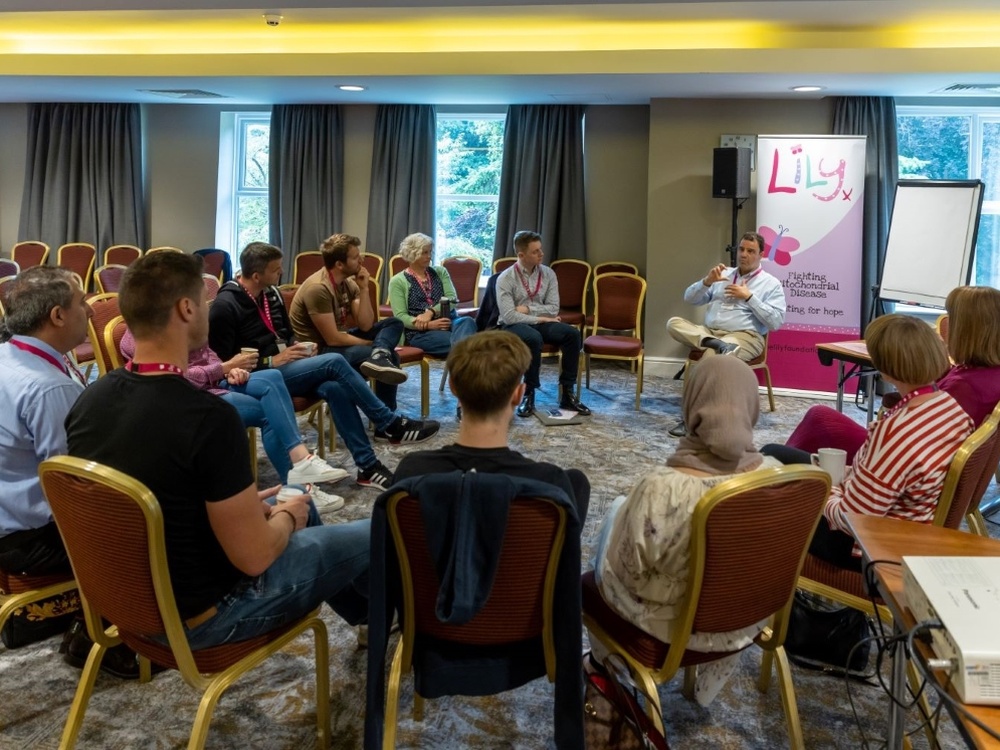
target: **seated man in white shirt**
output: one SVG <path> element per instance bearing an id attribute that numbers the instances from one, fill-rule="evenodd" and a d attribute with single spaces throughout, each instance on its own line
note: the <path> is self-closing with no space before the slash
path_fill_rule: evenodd
<path id="1" fill-rule="evenodd" d="M 679 317 L 672 317 L 667 322 L 667 330 L 671 337 L 692 349 L 733 356 L 748 362 L 763 353 L 765 334 L 779 328 L 785 319 L 786 303 L 781 282 L 762 269 L 761 260 L 764 244 L 763 238 L 757 232 L 747 232 L 742 236 L 738 249 L 738 268 L 731 269 L 722 264 L 713 267 L 703 279 L 695 282 L 685 290 L 684 301 L 697 306 L 708 305 L 703 326 Z M 687 433 L 683 421 L 669 432 L 679 438 Z"/>

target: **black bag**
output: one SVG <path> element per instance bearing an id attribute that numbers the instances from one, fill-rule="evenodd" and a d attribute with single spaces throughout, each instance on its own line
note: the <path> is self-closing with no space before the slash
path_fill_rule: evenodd
<path id="1" fill-rule="evenodd" d="M 784 645 L 785 651 L 792 662 L 802 667 L 820 670 L 839 676 L 868 677 L 867 671 L 871 642 L 865 639 L 870 635 L 869 619 L 864 612 L 848 607 L 842 607 L 807 592 L 796 591 L 793 602 L 788 630 Z"/>
<path id="2" fill-rule="evenodd" d="M 585 665 L 588 661 L 594 669 L 585 671 L 585 683 L 584 726 L 586 750 L 669 750 L 666 739 L 643 709 L 643 703 L 650 700 L 639 685 L 633 680 L 623 659 L 615 654 L 609 655 L 601 665 L 597 665 L 588 654 L 584 656 Z"/>

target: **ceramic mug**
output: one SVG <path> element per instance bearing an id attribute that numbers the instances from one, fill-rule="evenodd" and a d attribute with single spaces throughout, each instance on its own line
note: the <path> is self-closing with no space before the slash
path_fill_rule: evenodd
<path id="1" fill-rule="evenodd" d="M 833 485 L 840 485 L 843 481 L 846 468 L 846 458 L 847 454 L 845 450 L 834 448 L 820 448 L 817 453 L 810 454 L 812 463 L 831 475 Z"/>

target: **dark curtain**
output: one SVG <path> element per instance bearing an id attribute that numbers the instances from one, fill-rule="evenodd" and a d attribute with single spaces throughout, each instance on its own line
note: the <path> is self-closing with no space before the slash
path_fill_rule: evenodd
<path id="1" fill-rule="evenodd" d="M 508 108 L 506 123 L 494 258 L 513 254 L 512 237 L 518 230 L 533 230 L 541 235 L 547 261 L 562 258 L 586 259 L 586 247 L 583 145 L 583 106 L 516 105 Z"/>
<path id="2" fill-rule="evenodd" d="M 69 242 L 85 242 L 95 245 L 99 258 L 104 248 L 114 244 L 147 245 L 143 192 L 140 109 L 138 104 L 30 104 L 28 110 L 28 135 L 24 186 L 19 227 L 19 240 L 41 240 L 51 246 L 53 263 L 56 247 Z"/>
<path id="3" fill-rule="evenodd" d="M 284 250 L 284 279 L 291 279 L 295 254 L 302 251 L 317 250 L 324 239 L 333 233 L 343 231 L 344 141 L 341 108 L 335 105 L 276 105 L 272 107 L 269 147 L 269 227 L 270 241 Z"/>
<path id="4" fill-rule="evenodd" d="M 898 173 L 898 157 L 895 101 L 888 97 L 843 97 L 836 100 L 832 133 L 840 135 L 867 135 L 866 154 L 865 197 L 863 229 L 861 321 L 863 330 L 872 314 L 873 297 L 872 287 L 879 284 L 885 255 Z"/>
<path id="5" fill-rule="evenodd" d="M 405 236 L 417 231 L 434 236 L 434 213 L 436 146 L 436 120 L 434 108 L 428 105 L 379 105 L 376 114 L 366 244 L 365 251 L 387 258 L 396 253 L 400 243 Z"/>

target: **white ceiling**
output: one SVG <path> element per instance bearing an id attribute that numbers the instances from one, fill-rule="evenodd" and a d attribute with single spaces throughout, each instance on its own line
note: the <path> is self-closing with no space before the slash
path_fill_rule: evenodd
<path id="1" fill-rule="evenodd" d="M 543 5 L 495 0 L 293 0 L 295 7 L 246 7 L 246 0 L 4 0 L 0 18 L 0 101 L 130 101 L 167 103 L 175 100 L 143 92 L 149 89 L 197 89 L 221 95 L 222 99 L 189 98 L 192 103 L 258 104 L 308 102 L 476 104 L 547 103 L 630 104 L 661 97 L 719 97 L 770 98 L 841 95 L 944 96 L 939 90 L 954 84 L 995 84 L 999 90 L 980 93 L 982 104 L 1000 103 L 1000 4 L 995 0 L 794 0 L 718 2 L 687 1 L 618 3 L 551 0 Z M 793 94 L 789 88 L 804 83 L 825 87 L 819 94 Z M 267 27 L 261 15 L 269 10 L 284 16 L 279 27 Z M 335 87 L 343 82 L 364 85 L 367 91 L 348 95 Z"/>

